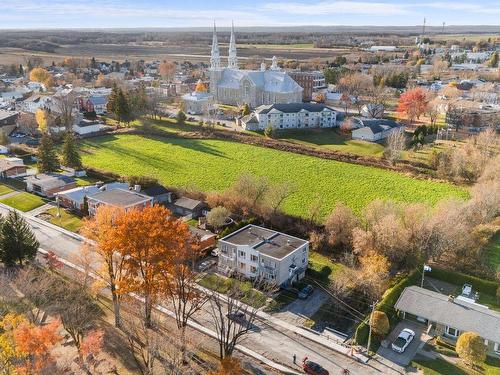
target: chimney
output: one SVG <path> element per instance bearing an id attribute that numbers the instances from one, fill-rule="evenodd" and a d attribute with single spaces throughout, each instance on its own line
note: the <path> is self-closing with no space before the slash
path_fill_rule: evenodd
<path id="1" fill-rule="evenodd" d="M 265 71 L 266 70 L 266 66 L 265 62 L 262 62 L 260 68 L 261 71 Z"/>
<path id="2" fill-rule="evenodd" d="M 141 185 L 136 184 L 135 186 L 134 184 L 134 191 L 139 193 L 141 190 Z"/>

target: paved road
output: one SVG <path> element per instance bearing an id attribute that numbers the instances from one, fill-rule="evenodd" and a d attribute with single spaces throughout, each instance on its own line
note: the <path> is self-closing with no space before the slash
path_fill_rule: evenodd
<path id="1" fill-rule="evenodd" d="M 281 327 L 276 328 L 271 326 L 264 321 L 260 320 L 256 322 L 257 329 L 242 340 L 242 344 L 267 358 L 286 365 L 293 368 L 292 357 L 296 353 L 298 361 L 306 356 L 322 365 L 333 374 L 340 373 L 342 368 L 348 368 L 352 374 L 402 374 L 399 369 L 395 371 L 374 361 L 367 365 L 360 364 L 345 356 Z M 78 259 L 82 242 L 62 230 L 50 225 L 41 223 L 40 220 L 24 214 L 25 218 L 30 223 L 37 238 L 40 243 L 40 247 L 48 251 L 52 251 L 60 257 L 73 262 Z M 205 309 L 196 315 L 195 320 L 207 327 L 212 326 L 210 315 Z M 8 213 L 8 207 L 0 205 L 0 214 Z"/>

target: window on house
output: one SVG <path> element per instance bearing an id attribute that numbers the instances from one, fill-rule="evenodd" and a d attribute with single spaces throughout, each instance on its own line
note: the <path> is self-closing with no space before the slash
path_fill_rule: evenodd
<path id="1" fill-rule="evenodd" d="M 250 270 L 252 273 L 257 273 L 257 268 L 253 266 L 252 267 L 251 265 Z"/>
<path id="2" fill-rule="evenodd" d="M 446 326 L 446 334 L 453 337 L 458 337 L 460 335 L 460 331 L 452 327 Z"/>
<path id="3" fill-rule="evenodd" d="M 251 261 L 254 262 L 258 262 L 258 257 L 254 255 L 251 255 L 250 258 Z"/>
<path id="4" fill-rule="evenodd" d="M 245 263 L 240 262 L 239 264 L 239 268 L 242 270 L 245 270 Z"/>
<path id="5" fill-rule="evenodd" d="M 246 254 L 245 252 L 240 250 L 239 253 L 239 257 L 243 258 L 244 259 L 246 258 Z"/>
<path id="6" fill-rule="evenodd" d="M 499 354 L 500 354 L 500 343 L 495 343 L 494 346 L 494 351 Z"/>

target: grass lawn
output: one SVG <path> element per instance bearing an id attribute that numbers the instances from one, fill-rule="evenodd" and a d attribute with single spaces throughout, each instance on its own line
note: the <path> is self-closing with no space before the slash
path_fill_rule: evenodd
<path id="1" fill-rule="evenodd" d="M 316 252 L 310 252 L 309 257 L 309 263 L 308 268 L 306 272 L 306 276 L 314 279 L 320 282 L 327 283 L 334 278 L 336 273 L 343 268 L 343 265 L 332 261 L 327 257 Z"/>
<path id="2" fill-rule="evenodd" d="M 51 223 L 59 226 L 73 232 L 78 232 L 82 224 L 82 219 L 78 216 L 67 211 L 61 208 L 60 211 L 61 216 L 57 218 L 57 206 L 46 211 L 49 214 L 53 217 L 48 221 Z"/>
<path id="3" fill-rule="evenodd" d="M 486 247 L 484 251 L 485 256 L 488 263 L 493 269 L 497 269 L 500 265 L 500 232 L 499 230 L 493 237 L 490 242 Z"/>
<path id="4" fill-rule="evenodd" d="M 252 287 L 252 283 L 248 281 L 241 281 L 231 278 L 225 278 L 216 274 L 208 274 L 199 280 L 199 284 L 204 287 L 218 292 L 224 294 L 235 284 L 239 284 L 239 286 L 244 293 L 244 295 L 241 301 L 256 308 L 260 308 L 266 304 L 267 297 L 261 292 L 257 290 Z"/>
<path id="5" fill-rule="evenodd" d="M 310 146 L 348 153 L 365 156 L 372 156 L 381 157 L 384 151 L 384 146 L 379 143 L 370 142 L 359 140 L 353 140 L 341 134 L 336 129 L 310 129 L 306 130 L 288 130 L 278 133 L 278 137 L 281 139 L 285 139 L 293 142 Z"/>
<path id="6" fill-rule="evenodd" d="M 284 211 L 290 214 L 306 216 L 311 203 L 317 201 L 318 193 L 322 196 L 322 215 L 326 216 L 330 212 L 337 201 L 342 201 L 358 213 L 370 202 L 375 199 L 390 199 L 401 202 L 426 202 L 432 204 L 443 198 L 454 197 L 468 198 L 466 189 L 449 184 L 417 179 L 398 173 L 377 168 L 345 163 L 233 142 L 220 140 L 168 139 L 121 134 L 123 135 L 110 135 L 84 140 L 82 150 L 82 158 L 85 165 L 102 170 L 114 172 L 124 176 L 137 175 L 145 175 L 157 178 L 166 185 L 184 187 L 193 187 L 203 191 L 220 191 L 230 186 L 242 174 L 249 173 L 268 177 L 271 182 L 291 182 L 296 190 L 283 204 Z"/>
<path id="7" fill-rule="evenodd" d="M 0 200 L 0 202 L 24 212 L 30 211 L 38 207 L 42 206 L 45 202 L 41 197 L 26 192 L 22 192 L 16 195 Z"/>
<path id="8" fill-rule="evenodd" d="M 480 374 L 489 375 L 500 375 L 500 362 L 499 360 L 488 357 L 485 363 L 483 363 L 477 371 L 466 367 L 462 365 L 456 365 L 448 362 L 440 358 L 434 360 L 428 359 L 417 359 L 412 362 L 412 365 L 422 370 L 425 375 L 482 375 Z"/>
<path id="9" fill-rule="evenodd" d="M 3 195 L 7 194 L 13 191 L 14 190 L 7 186 L 6 185 L 0 184 L 0 196 Z"/>

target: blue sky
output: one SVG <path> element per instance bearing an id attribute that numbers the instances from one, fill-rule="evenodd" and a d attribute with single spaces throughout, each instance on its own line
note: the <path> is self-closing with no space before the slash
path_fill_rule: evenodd
<path id="1" fill-rule="evenodd" d="M 426 16 L 428 25 L 441 25 L 443 21 L 448 25 L 498 25 L 500 21 L 500 1 L 444 0 L 440 1 L 422 0 L 399 1 L 395 0 L 342 0 L 334 1 L 320 0 L 316 1 L 296 0 L 253 0 L 249 1 L 235 0 L 186 0 L 182 1 L 162 0 L 66 0 L 0 0 L 0 28 L 92 28 L 145 27 L 173 27 L 210 26 L 214 18 L 219 26 L 228 26 L 233 19 L 236 26 L 337 25 L 419 25 Z"/>

